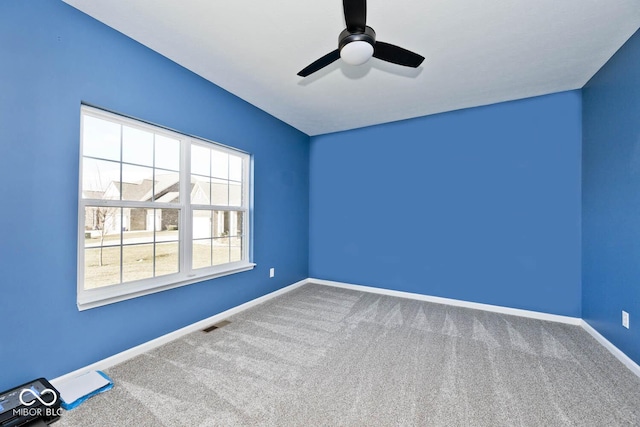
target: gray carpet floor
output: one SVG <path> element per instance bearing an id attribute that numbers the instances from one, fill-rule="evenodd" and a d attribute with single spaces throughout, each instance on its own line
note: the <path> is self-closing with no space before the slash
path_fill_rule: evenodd
<path id="1" fill-rule="evenodd" d="M 318 426 L 640 426 L 640 379 L 627 369 L 580 327 L 316 285 L 307 285 L 227 319 L 232 323 L 208 333 L 198 331 L 107 370 L 116 385 L 112 390 L 92 398 L 74 410 L 65 413 L 56 426 L 231 426 L 235 425 Z"/>

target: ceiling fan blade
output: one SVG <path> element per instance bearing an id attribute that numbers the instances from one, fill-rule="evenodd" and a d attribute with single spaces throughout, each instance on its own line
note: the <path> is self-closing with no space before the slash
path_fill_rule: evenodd
<path id="1" fill-rule="evenodd" d="M 366 0 L 343 0 L 343 5 L 345 18 L 347 29 L 351 32 L 364 32 L 366 25 Z"/>
<path id="2" fill-rule="evenodd" d="M 305 77 L 325 67 L 340 58 L 340 51 L 337 49 L 322 57 L 306 67 L 304 69 L 297 73 L 298 76 Z"/>
<path id="3" fill-rule="evenodd" d="M 416 68 L 422 63 L 425 58 L 423 56 L 394 45 L 382 42 L 376 41 L 374 48 L 373 56 L 382 60 L 400 65 Z"/>

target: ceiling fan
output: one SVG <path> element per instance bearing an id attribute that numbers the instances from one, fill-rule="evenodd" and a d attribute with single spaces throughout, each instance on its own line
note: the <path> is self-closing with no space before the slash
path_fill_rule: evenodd
<path id="1" fill-rule="evenodd" d="M 303 78 L 325 67 L 340 58 L 352 65 L 360 65 L 368 61 L 372 56 L 381 60 L 404 66 L 416 68 L 423 62 L 424 57 L 415 53 L 394 45 L 383 42 L 376 41 L 376 33 L 372 28 L 366 25 L 366 0 L 343 0 L 344 14 L 347 28 L 340 33 L 338 43 L 338 48 L 312 63 L 296 74 Z"/>

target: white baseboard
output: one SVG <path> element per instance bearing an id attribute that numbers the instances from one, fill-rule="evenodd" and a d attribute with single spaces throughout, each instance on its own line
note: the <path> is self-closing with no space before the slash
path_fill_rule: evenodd
<path id="1" fill-rule="evenodd" d="M 345 283 L 312 278 L 308 278 L 308 282 L 322 285 L 342 288 L 397 297 L 417 300 L 447 305 L 474 309 L 536 319 L 549 321 L 573 325 L 580 325 L 583 319 L 579 318 L 546 313 L 486 304 L 453 299 L 406 292 L 374 287 Z"/>
<path id="2" fill-rule="evenodd" d="M 200 330 L 231 316 L 295 289 L 309 282 L 307 278 L 293 284 L 270 293 L 197 322 L 134 347 L 84 367 L 51 380 L 51 384 L 55 386 L 67 380 L 84 374 L 90 371 L 99 370 L 103 370 L 142 354 L 193 332 Z"/>
<path id="3" fill-rule="evenodd" d="M 582 320 L 580 326 L 587 332 L 597 341 L 603 346 L 621 362 L 630 370 L 636 375 L 640 378 L 640 366 L 637 364 L 623 352 L 614 345 L 598 332 L 590 325 L 586 321 Z"/>

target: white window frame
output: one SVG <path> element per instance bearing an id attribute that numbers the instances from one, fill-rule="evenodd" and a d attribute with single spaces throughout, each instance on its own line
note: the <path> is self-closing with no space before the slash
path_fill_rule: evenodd
<path id="1" fill-rule="evenodd" d="M 80 119 L 79 181 L 78 202 L 77 306 L 80 311 L 162 291 L 253 269 L 257 265 L 251 262 L 251 252 L 252 237 L 250 228 L 251 218 L 252 159 L 249 153 L 214 142 L 180 133 L 86 105 L 82 105 Z M 180 203 L 143 202 L 130 202 L 125 200 L 83 199 L 83 119 L 85 115 L 160 134 L 180 141 Z M 179 272 L 152 278 L 89 289 L 84 289 L 85 241 L 85 207 L 94 205 L 120 207 L 140 207 L 179 209 Z M 190 198 L 191 169 L 190 165 L 191 145 L 196 144 L 241 157 L 243 162 L 242 191 L 242 207 L 202 205 L 192 205 Z M 193 240 L 192 213 L 197 207 L 213 210 L 243 211 L 242 236 L 242 260 L 205 268 L 192 269 L 192 244 Z"/>

